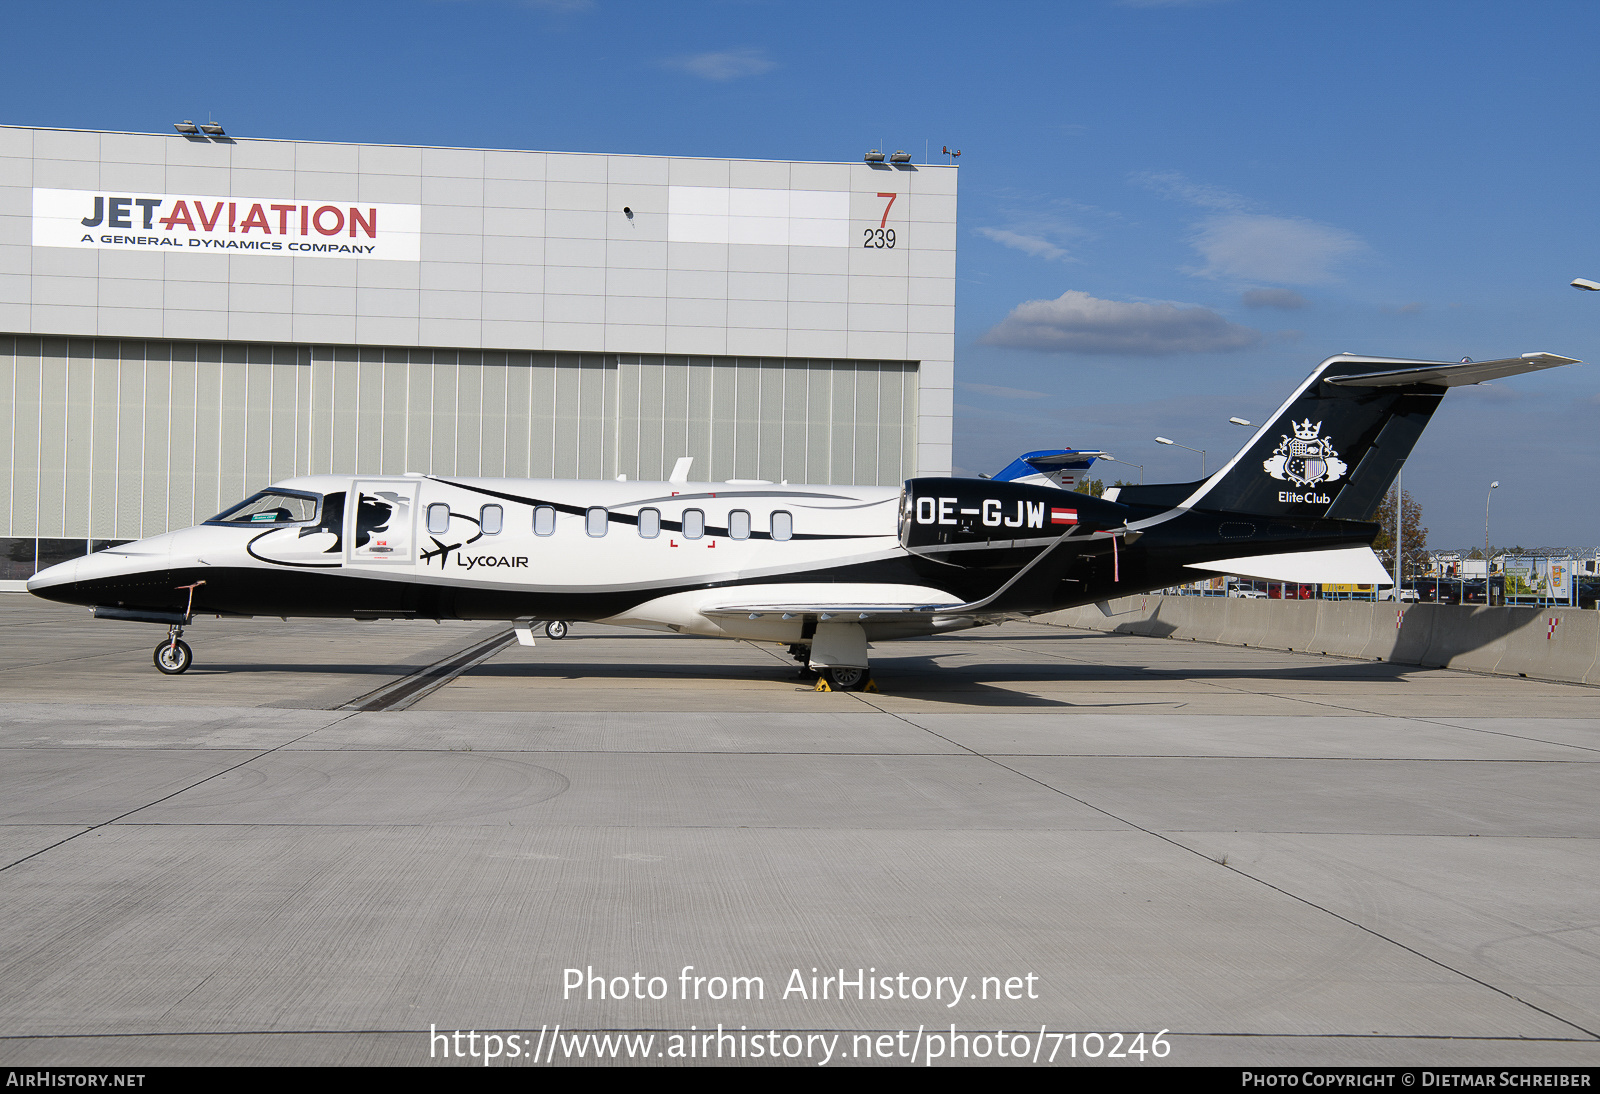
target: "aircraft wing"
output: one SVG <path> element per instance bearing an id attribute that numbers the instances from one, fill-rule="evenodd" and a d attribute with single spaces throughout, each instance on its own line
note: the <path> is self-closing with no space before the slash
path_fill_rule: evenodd
<path id="1" fill-rule="evenodd" d="M 971 614 L 971 606 L 953 602 L 948 604 L 902 605 L 874 604 L 833 605 L 808 604 L 800 605 L 758 604 L 720 606 L 701 609 L 701 614 L 713 618 L 748 618 L 753 620 L 771 616 L 787 619 L 816 616 L 819 622 L 857 623 L 862 622 L 924 622 L 939 615 Z"/>
<path id="2" fill-rule="evenodd" d="M 1294 583 L 1363 584 L 1392 585 L 1394 581 L 1369 546 L 1244 557 L 1185 565 L 1190 569 Z"/>

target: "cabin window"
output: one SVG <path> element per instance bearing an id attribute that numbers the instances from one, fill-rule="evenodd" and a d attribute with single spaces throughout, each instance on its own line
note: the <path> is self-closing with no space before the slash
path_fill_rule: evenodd
<path id="1" fill-rule="evenodd" d="M 590 507 L 586 512 L 586 531 L 589 536 L 597 538 L 605 536 L 608 526 L 607 508 L 603 507 Z"/>
<path id="2" fill-rule="evenodd" d="M 487 535 L 499 535 L 503 529 L 503 508 L 499 505 L 486 505 L 480 509 L 480 526 L 483 533 Z"/>
<path id="3" fill-rule="evenodd" d="M 650 539 L 657 538 L 661 530 L 661 516 L 659 510 L 652 508 L 640 509 L 638 516 L 638 532 L 640 537 Z"/>
<path id="4" fill-rule="evenodd" d="M 749 512 L 744 510 L 734 510 L 729 513 L 729 534 L 732 539 L 739 540 L 749 539 L 751 532 L 751 516 Z"/>
<path id="5" fill-rule="evenodd" d="M 553 506 L 546 505 L 536 506 L 533 515 L 533 529 L 536 535 L 543 536 L 550 536 L 554 533 L 556 512 Z"/>
<path id="6" fill-rule="evenodd" d="M 703 511 L 696 509 L 687 509 L 683 511 L 682 524 L 682 534 L 685 539 L 698 539 L 704 535 L 705 523 Z"/>
<path id="7" fill-rule="evenodd" d="M 450 506 L 445 503 L 435 503 L 428 506 L 426 512 L 426 523 L 427 531 L 431 534 L 443 534 L 449 530 Z"/>
<path id="8" fill-rule="evenodd" d="M 775 541 L 786 541 L 791 539 L 793 535 L 793 519 L 791 513 L 784 511 L 776 511 L 771 514 L 771 538 Z"/>

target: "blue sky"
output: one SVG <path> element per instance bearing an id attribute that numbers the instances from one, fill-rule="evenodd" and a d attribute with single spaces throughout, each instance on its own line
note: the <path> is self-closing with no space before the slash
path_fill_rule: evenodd
<path id="1" fill-rule="evenodd" d="M 855 160 L 867 149 L 961 148 L 956 466 L 992 472 L 1027 447 L 1099 447 L 1144 466 L 1148 482 L 1197 477 L 1199 456 L 1153 443 L 1157 433 L 1224 458 L 1246 439 L 1229 415 L 1259 420 L 1321 359 L 1338 351 L 1452 360 L 1547 350 L 1595 362 L 1451 393 L 1405 470 L 1435 546 L 1482 542 L 1482 497 L 1493 478 L 1495 543 L 1600 545 L 1600 296 L 1567 287 L 1573 276 L 1600 278 L 1594 92 L 1600 9 L 1579 3 L 1294 3 L 1281 0 L 847 3 L 777 0 L 639 4 L 622 0 L 393 0 L 387 3 L 62 3 L 8 8 L 12 50 L 0 79 L 7 123 L 154 132 L 209 112 L 237 136 L 784 159 Z"/>

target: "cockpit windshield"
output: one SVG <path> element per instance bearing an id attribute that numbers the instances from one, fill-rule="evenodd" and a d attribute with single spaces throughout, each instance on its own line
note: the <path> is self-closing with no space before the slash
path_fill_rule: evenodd
<path id="1" fill-rule="evenodd" d="M 213 517 L 206 524 L 222 523 L 236 525 L 252 525 L 296 524 L 315 520 L 321 498 L 313 494 L 291 493 L 279 490 L 267 490 L 257 494 Z"/>

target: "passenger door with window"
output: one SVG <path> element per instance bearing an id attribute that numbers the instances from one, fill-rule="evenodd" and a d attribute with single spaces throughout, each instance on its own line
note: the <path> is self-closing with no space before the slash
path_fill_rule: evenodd
<path id="1" fill-rule="evenodd" d="M 385 480 L 357 480 L 352 485 L 350 496 L 356 502 L 345 507 L 347 558 L 351 564 L 387 568 L 409 568 L 415 560 L 418 483 L 415 479 Z"/>

